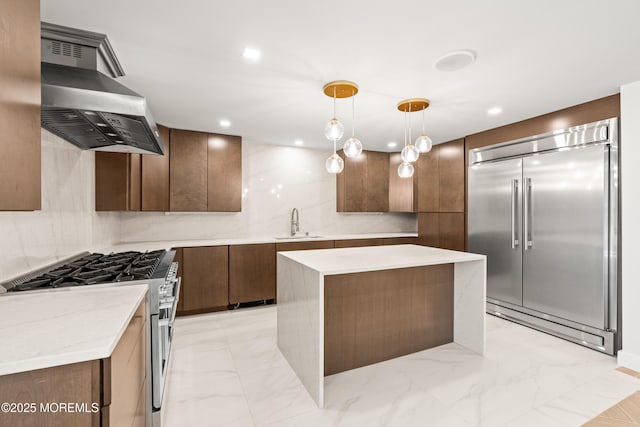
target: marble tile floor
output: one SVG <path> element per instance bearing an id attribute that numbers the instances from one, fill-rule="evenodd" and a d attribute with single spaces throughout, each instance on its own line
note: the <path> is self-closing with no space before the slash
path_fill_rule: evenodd
<path id="1" fill-rule="evenodd" d="M 325 409 L 317 407 L 276 347 L 276 306 L 262 307 L 177 318 L 163 411 L 163 427 L 202 426 L 403 426 L 519 426 L 579 426 L 640 389 L 640 379 L 617 370 L 614 358 L 492 316 L 487 316 L 487 350 L 484 358 L 455 344 L 449 344 L 392 360 L 325 378 Z"/>

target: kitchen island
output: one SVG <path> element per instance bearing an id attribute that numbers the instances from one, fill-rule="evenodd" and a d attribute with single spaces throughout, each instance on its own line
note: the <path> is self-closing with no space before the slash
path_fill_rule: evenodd
<path id="1" fill-rule="evenodd" d="M 320 408 L 324 406 L 324 376 L 390 359 L 450 342 L 455 342 L 479 354 L 484 354 L 486 258 L 482 255 L 411 245 L 384 246 L 279 252 L 277 260 L 277 292 L 278 306 L 277 321 L 278 347 Z"/>
<path id="2" fill-rule="evenodd" d="M 68 287 L 48 290 L 0 295 L 0 319 L 3 325 L 0 335 L 0 402 L 5 405 L 0 413 L 0 426 L 64 425 L 69 427 L 94 425 L 111 426 L 145 426 L 145 416 L 151 416 L 146 404 L 147 357 L 146 353 L 147 331 L 146 298 L 148 288 L 147 284 L 126 286 Z"/>

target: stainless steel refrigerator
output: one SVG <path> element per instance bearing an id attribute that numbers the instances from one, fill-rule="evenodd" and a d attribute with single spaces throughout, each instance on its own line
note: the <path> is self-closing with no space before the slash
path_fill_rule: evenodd
<path id="1" fill-rule="evenodd" d="M 609 354 L 615 354 L 619 347 L 618 228 L 618 120 L 616 118 L 469 151 L 468 190 L 468 242 L 470 251 L 487 255 L 487 312 L 558 336 Z"/>

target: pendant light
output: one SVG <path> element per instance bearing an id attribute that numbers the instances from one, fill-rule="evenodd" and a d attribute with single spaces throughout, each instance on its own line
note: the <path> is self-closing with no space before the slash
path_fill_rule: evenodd
<path id="1" fill-rule="evenodd" d="M 355 96 L 352 96 L 352 136 L 344 143 L 343 150 L 346 156 L 352 158 L 358 157 L 362 152 L 362 144 L 360 140 L 355 137 Z"/>
<path id="2" fill-rule="evenodd" d="M 418 160 L 420 152 L 417 146 L 411 143 L 411 117 L 409 114 L 409 125 L 407 128 L 407 114 L 425 109 L 429 106 L 429 101 L 423 98 L 414 98 L 401 101 L 397 106 L 398 110 L 405 113 L 405 129 L 404 146 L 401 152 L 401 157 L 403 161 L 398 168 L 398 177 L 407 178 L 413 176 L 414 170 L 412 163 Z"/>
<path id="3" fill-rule="evenodd" d="M 425 111 L 428 106 L 428 102 L 427 105 L 422 110 L 422 134 L 415 140 L 414 144 L 420 153 L 424 153 L 429 152 L 432 148 L 433 143 L 431 138 L 426 134 L 425 129 Z"/>
<path id="4" fill-rule="evenodd" d="M 325 137 L 333 142 L 333 153 L 327 160 L 325 164 L 326 170 L 330 173 L 336 174 L 342 172 L 344 165 L 344 161 L 336 152 L 337 141 L 341 139 L 344 133 L 344 125 L 336 118 L 336 99 L 343 98 L 354 97 L 358 91 L 358 87 L 355 83 L 347 81 L 334 81 L 326 84 L 323 88 L 323 92 L 328 96 L 333 98 L 333 118 L 329 121 L 325 127 Z M 349 157 L 357 157 L 362 151 L 362 144 L 355 136 L 355 126 L 354 124 L 351 138 L 345 143 L 344 152 Z M 354 103 L 352 100 L 352 113 L 355 118 L 355 110 Z"/>

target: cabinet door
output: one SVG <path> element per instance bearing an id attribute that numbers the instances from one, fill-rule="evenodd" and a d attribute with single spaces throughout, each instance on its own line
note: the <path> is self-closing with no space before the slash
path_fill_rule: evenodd
<path id="1" fill-rule="evenodd" d="M 198 312 L 211 311 L 221 308 L 225 308 L 228 304 L 228 262 L 229 258 L 228 251 L 229 246 L 217 246 L 213 247 L 195 247 L 183 248 L 182 258 L 183 264 L 181 285 L 183 289 L 183 308 L 185 312 Z"/>
<path id="2" fill-rule="evenodd" d="M 435 247 L 440 247 L 439 224 L 439 213 L 418 213 L 418 240 L 420 245 Z"/>
<path id="3" fill-rule="evenodd" d="M 437 212 L 439 209 L 439 194 L 440 190 L 439 183 L 439 165 L 438 158 L 439 146 L 434 146 L 429 152 L 420 154 L 419 158 L 414 164 L 414 188 L 415 200 L 414 205 L 417 212 Z"/>
<path id="4" fill-rule="evenodd" d="M 95 152 L 95 211 L 140 211 L 141 191 L 141 154 L 116 153 L 110 152 Z"/>
<path id="5" fill-rule="evenodd" d="M 296 242 L 282 242 L 276 244 L 276 252 L 287 251 L 307 250 L 320 249 L 327 249 L 335 247 L 335 242 L 332 240 L 325 241 L 318 241 Z"/>
<path id="6" fill-rule="evenodd" d="M 337 190 L 337 212 L 362 212 L 366 211 L 367 191 L 367 152 L 363 152 L 358 158 L 347 158 L 342 151 L 337 152 L 344 161 L 344 171 L 336 176 Z"/>
<path id="7" fill-rule="evenodd" d="M 229 247 L 229 304 L 276 299 L 276 244 L 265 244 L 233 245 Z"/>
<path id="8" fill-rule="evenodd" d="M 169 187 L 170 185 L 170 211 L 207 211 L 208 149 L 208 133 L 171 129 L 170 136 L 171 146 Z"/>
<path id="9" fill-rule="evenodd" d="M 22 0 L 20 1 L 3 1 L 0 19 L 0 182 L 0 210 L 39 210 L 41 206 L 41 140 L 40 117 L 41 89 L 40 74 L 40 2 L 36 0 Z"/>
<path id="10" fill-rule="evenodd" d="M 169 186 L 170 130 L 164 126 L 158 125 L 158 129 L 160 133 L 160 138 L 164 145 L 164 155 L 142 155 L 141 174 L 141 210 L 146 211 L 169 211 Z"/>
<path id="11" fill-rule="evenodd" d="M 439 248 L 461 251 L 465 251 L 465 224 L 464 213 L 439 213 Z"/>
<path id="12" fill-rule="evenodd" d="M 439 200 L 438 212 L 464 212 L 465 198 L 465 175 L 464 152 L 464 139 L 460 139 L 440 145 L 438 150 Z"/>
<path id="13" fill-rule="evenodd" d="M 215 134 L 208 134 L 208 191 L 207 210 L 213 212 L 240 212 L 242 205 L 242 146 L 241 137 Z"/>
<path id="14" fill-rule="evenodd" d="M 384 244 L 385 239 L 381 238 L 373 238 L 369 239 L 359 239 L 337 240 L 335 242 L 335 247 L 338 248 L 359 247 L 370 246 L 378 246 Z"/>
<path id="15" fill-rule="evenodd" d="M 389 212 L 389 153 L 381 152 L 368 151 L 366 155 L 366 212 Z"/>
<path id="16" fill-rule="evenodd" d="M 414 212 L 414 181 L 415 175 L 410 178 L 402 178 L 398 176 L 397 170 L 402 161 L 400 153 L 391 153 L 389 157 L 389 212 Z"/>
<path id="17" fill-rule="evenodd" d="M 399 238 L 384 238 L 383 241 L 383 245 L 392 245 L 413 244 L 419 244 L 418 242 L 418 238 L 416 237 L 403 237 Z"/>

